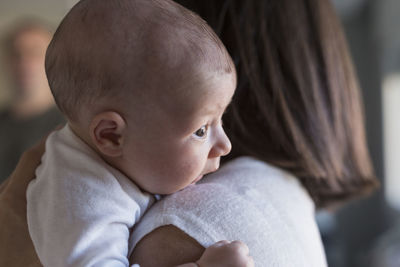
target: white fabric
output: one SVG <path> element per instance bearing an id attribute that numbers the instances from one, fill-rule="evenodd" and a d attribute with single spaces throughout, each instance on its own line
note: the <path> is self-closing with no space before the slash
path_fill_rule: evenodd
<path id="1" fill-rule="evenodd" d="M 323 267 L 327 265 L 319 233 L 314 218 L 315 207 L 307 192 L 294 177 L 283 171 L 251 158 L 243 157 L 229 163 L 224 166 L 216 173 L 210 175 L 197 184 L 189 187 L 184 190 L 164 198 L 153 206 L 135 227 L 131 239 L 131 249 L 148 233 L 161 226 L 172 224 L 179 228 L 199 242 L 202 246 L 207 247 L 220 240 L 243 240 L 248 246 L 257 266 L 264 267 L 268 266 L 281 267 Z"/>
<path id="2" fill-rule="evenodd" d="M 140 218 L 153 201 L 150 195 L 141 191 L 132 181 L 111 166 L 107 164 L 66 126 L 61 130 L 54 133 L 49 136 L 46 143 L 46 152 L 42 159 L 42 163 L 36 172 L 37 178 L 30 183 L 27 192 L 27 214 L 29 230 L 37 253 L 43 265 L 52 267 L 65 266 L 129 266 L 128 255 L 128 242 L 131 228 Z"/>

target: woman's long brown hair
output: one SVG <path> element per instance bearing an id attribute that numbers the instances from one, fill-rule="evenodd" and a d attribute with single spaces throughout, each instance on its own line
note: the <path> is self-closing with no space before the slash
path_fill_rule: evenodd
<path id="1" fill-rule="evenodd" d="M 378 184 L 374 174 L 366 143 L 362 103 L 355 73 L 340 24 L 333 8 L 328 0 L 178 0 L 179 3 L 195 11 L 211 25 L 227 47 L 235 62 L 238 73 L 238 88 L 230 108 L 224 118 L 225 128 L 234 146 L 229 159 L 244 155 L 252 156 L 288 171 L 297 177 L 308 191 L 318 207 L 324 207 L 372 191 Z"/>

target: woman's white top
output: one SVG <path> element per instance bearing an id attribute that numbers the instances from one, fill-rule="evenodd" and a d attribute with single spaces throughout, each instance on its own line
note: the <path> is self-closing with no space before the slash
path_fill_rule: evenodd
<path id="1" fill-rule="evenodd" d="M 313 201 L 297 179 L 288 173 L 262 162 L 249 157 L 242 157 L 228 163 L 215 173 L 208 176 L 200 182 L 172 195 L 165 197 L 150 209 L 136 226 L 130 240 L 132 249 L 144 236 L 160 226 L 173 225 L 179 228 L 196 240 L 203 246 L 207 247 L 220 240 L 241 240 L 249 246 L 251 256 L 254 258 L 256 266 L 264 267 L 268 266 L 285 267 L 322 267 L 327 266 L 326 260 L 320 236 L 314 217 L 315 209 Z"/>

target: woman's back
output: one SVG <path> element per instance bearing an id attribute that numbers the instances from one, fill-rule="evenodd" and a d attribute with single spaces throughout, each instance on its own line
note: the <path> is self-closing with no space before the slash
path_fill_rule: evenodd
<path id="1" fill-rule="evenodd" d="M 295 177 L 281 170 L 249 157 L 241 157 L 223 166 L 217 173 L 209 175 L 198 184 L 163 199 L 153 206 L 135 229 L 131 245 L 135 245 L 140 239 L 160 226 L 172 224 L 180 229 L 199 242 L 202 246 L 207 247 L 217 241 L 225 239 L 230 240 L 239 239 L 247 244 L 257 266 L 292 266 L 317 267 L 326 266 L 325 256 L 319 234 L 314 219 L 314 204 L 306 191 Z"/>

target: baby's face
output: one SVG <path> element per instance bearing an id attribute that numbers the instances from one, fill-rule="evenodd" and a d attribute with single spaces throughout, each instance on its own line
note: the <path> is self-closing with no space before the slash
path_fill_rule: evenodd
<path id="1" fill-rule="evenodd" d="M 231 144 L 222 127 L 222 115 L 230 102 L 236 86 L 236 80 L 234 74 L 223 74 L 210 78 L 204 79 L 200 82 L 187 83 L 186 90 L 163 93 L 168 90 L 158 90 L 164 92 L 155 99 L 151 108 L 141 114 L 140 122 L 127 121 L 129 138 L 124 144 L 123 165 L 119 167 L 143 189 L 151 193 L 160 194 L 170 194 L 198 181 L 206 174 L 215 171 L 219 168 L 220 157 L 229 153 L 231 149 Z"/>

